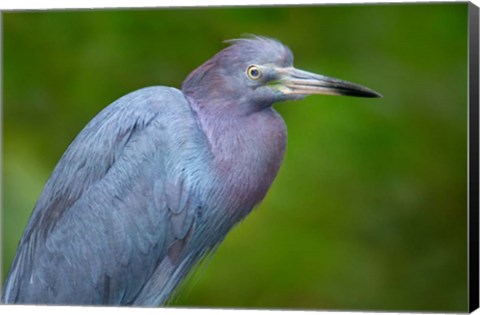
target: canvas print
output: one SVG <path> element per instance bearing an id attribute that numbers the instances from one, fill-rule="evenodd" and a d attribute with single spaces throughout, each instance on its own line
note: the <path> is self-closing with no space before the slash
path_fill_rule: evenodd
<path id="1" fill-rule="evenodd" d="M 78 10 L 3 12 L 3 149 L 2 304 L 176 306 L 225 308 L 464 312 L 468 310 L 468 109 L 469 3 L 439 3 L 435 4 L 403 4 Z"/>

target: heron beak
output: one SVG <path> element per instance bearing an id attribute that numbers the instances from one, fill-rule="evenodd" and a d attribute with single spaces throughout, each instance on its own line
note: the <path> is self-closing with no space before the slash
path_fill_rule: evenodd
<path id="1" fill-rule="evenodd" d="M 342 95 L 362 97 L 383 97 L 380 94 L 370 89 L 360 85 L 334 78 L 328 77 L 289 67 L 289 68 L 276 69 L 280 75 L 279 83 L 281 91 L 285 94 L 290 95 L 304 95 L 315 94 L 338 95 Z"/>

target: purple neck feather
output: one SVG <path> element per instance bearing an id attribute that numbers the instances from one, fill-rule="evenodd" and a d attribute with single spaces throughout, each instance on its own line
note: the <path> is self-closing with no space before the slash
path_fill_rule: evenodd
<path id="1" fill-rule="evenodd" d="M 191 106 L 197 114 L 201 126 L 209 141 L 214 159 L 214 167 L 217 174 L 217 179 L 222 195 L 228 199 L 229 209 L 242 218 L 257 204 L 262 200 L 273 181 L 278 171 L 283 158 L 286 142 L 286 128 L 283 120 L 279 114 L 270 106 L 249 114 L 239 114 L 237 107 L 242 105 L 223 106 L 219 109 L 216 104 L 202 104 L 202 100 L 190 100 Z"/>

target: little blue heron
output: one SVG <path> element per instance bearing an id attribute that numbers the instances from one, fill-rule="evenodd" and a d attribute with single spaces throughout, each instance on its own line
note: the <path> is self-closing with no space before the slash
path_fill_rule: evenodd
<path id="1" fill-rule="evenodd" d="M 265 196 L 280 167 L 286 143 L 286 128 L 281 116 L 271 107 L 274 102 L 300 99 L 310 94 L 330 94 L 366 97 L 380 97 L 378 93 L 356 84 L 295 69 L 291 50 L 277 40 L 258 36 L 229 41 L 230 45 L 192 72 L 183 83 L 181 90 L 159 86 L 140 89 L 118 99 L 93 118 L 72 142 L 54 169 L 35 206 L 20 242 L 6 281 L 2 298 L 4 303 L 34 304 L 111 305 L 133 305 L 154 306 L 164 304 L 179 283 L 196 263 L 220 244 L 231 228 L 244 218 Z"/>

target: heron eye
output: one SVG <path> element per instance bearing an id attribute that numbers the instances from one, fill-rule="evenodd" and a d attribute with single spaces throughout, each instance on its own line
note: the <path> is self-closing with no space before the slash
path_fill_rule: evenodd
<path id="1" fill-rule="evenodd" d="M 247 74 L 251 79 L 256 80 L 260 78 L 261 77 L 261 73 L 259 68 L 256 66 L 252 65 L 247 68 Z"/>

